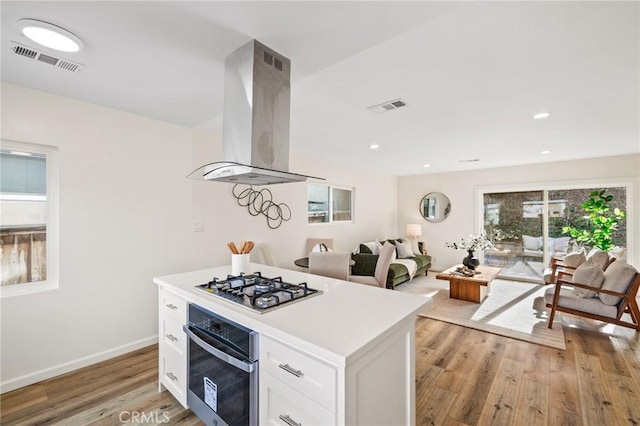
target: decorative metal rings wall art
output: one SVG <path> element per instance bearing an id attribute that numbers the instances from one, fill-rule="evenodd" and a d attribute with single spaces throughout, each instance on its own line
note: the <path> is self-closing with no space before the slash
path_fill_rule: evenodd
<path id="1" fill-rule="evenodd" d="M 241 187 L 245 185 L 237 184 L 232 187 L 232 193 L 240 207 L 246 207 L 250 215 L 257 216 L 261 214 L 265 216 L 270 229 L 277 229 L 281 225 L 283 221 L 287 221 L 291 219 L 291 211 L 288 205 L 284 203 L 278 203 L 273 202 L 273 196 L 270 190 L 266 188 L 256 190 L 250 185 L 244 188 Z"/>

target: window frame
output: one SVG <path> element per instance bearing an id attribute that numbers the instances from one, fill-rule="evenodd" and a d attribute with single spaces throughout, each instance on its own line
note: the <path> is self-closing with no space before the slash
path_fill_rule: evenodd
<path id="1" fill-rule="evenodd" d="M 0 298 L 10 297 L 31 294 L 59 289 L 59 252 L 58 213 L 59 207 L 58 203 L 59 179 L 58 148 L 53 146 L 1 139 L 0 146 L 5 150 L 29 152 L 46 155 L 46 192 L 47 214 L 46 222 L 47 280 L 41 281 L 0 286 Z"/>
<path id="2" fill-rule="evenodd" d="M 616 178 L 592 178 L 576 180 L 562 180 L 554 182 L 536 182 L 512 184 L 504 184 L 481 186 L 475 188 L 474 195 L 474 232 L 481 232 L 484 228 L 484 194 L 489 193 L 535 191 L 543 191 L 543 197 L 543 237 L 548 240 L 548 217 L 547 213 L 549 201 L 548 196 L 548 191 L 561 190 L 624 187 L 626 192 L 626 243 L 627 255 L 628 259 L 634 259 L 636 255 L 634 237 L 637 233 L 632 218 L 637 216 L 634 207 L 634 195 L 636 179 L 632 177 L 618 177 Z M 547 250 L 543 247 L 543 263 L 547 264 L 550 260 Z M 484 253 L 480 253 L 482 263 L 484 264 Z"/>
<path id="3" fill-rule="evenodd" d="M 355 188 L 349 186 L 328 184 L 324 183 L 307 183 L 307 214 L 309 213 L 309 201 L 308 189 L 310 185 L 318 186 L 327 188 L 329 193 L 328 208 L 328 216 L 329 220 L 325 222 L 309 222 L 309 216 L 307 215 L 307 224 L 315 226 L 318 225 L 341 224 L 346 223 L 353 223 L 355 214 L 354 209 L 354 198 Z M 350 220 L 334 220 L 333 217 L 334 210 L 333 195 L 334 189 L 349 191 L 350 195 Z"/>

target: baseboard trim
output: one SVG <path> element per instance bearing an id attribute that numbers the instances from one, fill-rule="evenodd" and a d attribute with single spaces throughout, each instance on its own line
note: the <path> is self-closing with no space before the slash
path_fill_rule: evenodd
<path id="1" fill-rule="evenodd" d="M 15 378 L 0 382 L 0 393 L 4 393 L 67 373 L 118 356 L 152 345 L 158 342 L 158 335 L 153 336 L 100 352 L 84 357 L 48 368 Z"/>

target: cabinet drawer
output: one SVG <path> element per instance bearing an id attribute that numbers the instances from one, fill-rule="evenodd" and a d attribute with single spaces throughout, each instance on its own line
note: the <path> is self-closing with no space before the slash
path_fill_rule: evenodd
<path id="1" fill-rule="evenodd" d="M 261 374 L 260 383 L 260 423 L 265 424 L 283 426 L 290 426 L 331 425 L 336 424 L 335 414 L 303 395 L 269 374 Z"/>
<path id="2" fill-rule="evenodd" d="M 186 335 L 182 329 L 183 323 L 166 314 L 162 320 L 162 344 L 174 350 L 184 358 L 186 349 Z"/>
<path id="3" fill-rule="evenodd" d="M 261 337 L 260 354 L 261 371 L 267 372 L 306 396 L 332 411 L 336 411 L 336 370 L 318 360 L 280 343 L 265 337 Z"/>
<path id="4" fill-rule="evenodd" d="M 187 388 L 186 365 L 184 357 L 175 353 L 171 350 L 166 350 L 161 353 L 160 371 L 160 377 L 161 381 L 169 391 L 182 405 L 186 407 L 186 394 Z"/>
<path id="5" fill-rule="evenodd" d="M 186 322 L 187 314 L 187 302 L 183 299 L 178 296 L 163 289 L 161 289 L 160 294 L 160 305 L 161 313 L 166 313 L 172 316 L 181 322 Z"/>

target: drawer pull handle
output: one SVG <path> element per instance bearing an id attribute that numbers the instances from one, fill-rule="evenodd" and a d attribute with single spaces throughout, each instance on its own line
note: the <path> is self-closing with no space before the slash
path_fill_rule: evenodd
<path id="1" fill-rule="evenodd" d="M 170 303 L 168 304 L 165 305 L 165 306 L 170 309 L 174 310 L 178 308 L 177 306 Z"/>
<path id="2" fill-rule="evenodd" d="M 288 364 L 279 364 L 279 368 L 280 368 L 297 377 L 302 377 L 303 375 L 304 374 L 300 371 L 302 370 L 297 370 L 293 368 Z"/>
<path id="3" fill-rule="evenodd" d="M 177 381 L 177 376 L 175 376 L 172 372 L 168 372 L 167 374 L 166 372 L 166 376 L 170 378 L 173 381 Z"/>
<path id="4" fill-rule="evenodd" d="M 167 334 L 166 337 L 170 340 L 174 342 L 178 341 L 178 338 L 171 334 Z"/>
<path id="5" fill-rule="evenodd" d="M 289 415 L 279 415 L 279 418 L 283 421 L 290 426 L 302 426 L 302 424 L 294 421 Z"/>

